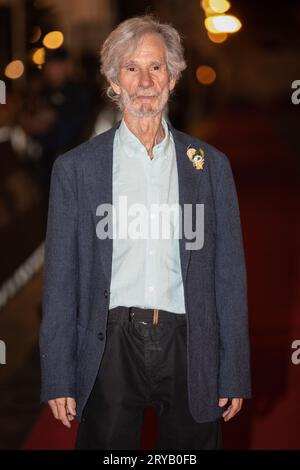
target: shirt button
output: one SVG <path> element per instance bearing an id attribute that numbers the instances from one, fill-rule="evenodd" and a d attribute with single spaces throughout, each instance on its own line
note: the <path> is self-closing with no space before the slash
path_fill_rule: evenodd
<path id="1" fill-rule="evenodd" d="M 149 250 L 149 254 L 152 255 L 154 254 L 154 250 L 150 249 L 152 250 Z"/>
<path id="2" fill-rule="evenodd" d="M 99 332 L 97 336 L 98 336 L 99 340 L 101 340 L 101 342 L 104 338 L 104 334 L 101 332 Z"/>
<path id="3" fill-rule="evenodd" d="M 154 286 L 149 286 L 148 290 L 151 292 L 155 291 L 154 290 Z"/>

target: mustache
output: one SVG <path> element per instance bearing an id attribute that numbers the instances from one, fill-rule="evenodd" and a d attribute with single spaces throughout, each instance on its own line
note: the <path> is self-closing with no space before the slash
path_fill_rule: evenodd
<path id="1" fill-rule="evenodd" d="M 140 91 L 133 95 L 131 95 L 131 98 L 135 99 L 134 98 L 143 96 L 148 97 L 157 97 L 161 95 L 159 93 L 155 93 L 150 91 L 146 92 L 148 91 Z"/>

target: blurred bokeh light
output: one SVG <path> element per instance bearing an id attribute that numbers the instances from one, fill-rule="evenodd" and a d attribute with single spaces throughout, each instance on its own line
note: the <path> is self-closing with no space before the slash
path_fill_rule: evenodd
<path id="1" fill-rule="evenodd" d="M 228 37 L 228 34 L 226 33 L 213 33 L 209 31 L 208 30 L 207 34 L 210 40 L 215 43 L 221 43 L 225 42 Z"/>
<path id="2" fill-rule="evenodd" d="M 64 41 L 64 37 L 61 31 L 52 31 L 45 35 L 44 39 L 43 37 L 43 45 L 49 49 L 56 49 L 60 47 L 63 43 Z"/>
<path id="3" fill-rule="evenodd" d="M 205 19 L 205 26 L 209 32 L 216 33 L 220 32 L 229 33 L 234 33 L 240 30 L 242 24 L 240 20 L 236 17 L 232 15 L 216 15 L 214 16 L 210 16 Z"/>
<path id="4" fill-rule="evenodd" d="M 226 0 L 209 0 L 208 5 L 209 3 L 209 7 L 215 12 L 220 14 L 223 13 L 224 13 L 229 10 L 231 5 L 229 4 L 231 3 Z"/>
<path id="5" fill-rule="evenodd" d="M 30 42 L 33 43 L 38 42 L 40 40 L 42 33 L 41 28 L 39 27 L 35 27 L 32 34 Z"/>
<path id="6" fill-rule="evenodd" d="M 216 78 L 216 74 L 215 70 L 211 67 L 207 65 L 202 65 L 198 67 L 196 71 L 196 75 L 198 82 L 202 84 L 203 85 L 208 85 L 212 84 L 215 80 Z"/>
<path id="7" fill-rule="evenodd" d="M 23 75 L 24 71 L 24 65 L 22 61 L 20 60 L 14 60 L 7 65 L 5 69 L 5 76 L 10 79 L 17 79 L 19 78 Z"/>
<path id="8" fill-rule="evenodd" d="M 35 50 L 32 55 L 32 61 L 37 65 L 43 65 L 45 61 L 45 50 L 43 47 Z"/>

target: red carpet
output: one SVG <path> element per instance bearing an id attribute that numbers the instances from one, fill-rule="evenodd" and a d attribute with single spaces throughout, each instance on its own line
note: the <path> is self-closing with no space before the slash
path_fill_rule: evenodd
<path id="1" fill-rule="evenodd" d="M 250 328 L 252 349 L 253 399 L 247 401 L 240 415 L 223 426 L 224 447 L 228 449 L 300 449 L 300 367 L 291 363 L 291 342 L 300 338 L 300 306 L 299 293 L 300 289 L 299 204 L 300 199 L 299 172 L 300 161 L 264 116 L 254 113 L 245 115 L 237 114 L 220 120 L 214 138 L 209 140 L 230 157 L 238 189 L 248 270 Z M 22 447 L 26 449 L 72 449 L 75 437 L 75 426 L 69 431 L 52 418 L 46 408 Z M 143 430 L 142 447 L 151 449 L 155 440 L 155 418 L 150 411 L 146 416 L 147 428 Z"/>
<path id="2" fill-rule="evenodd" d="M 28 437 L 23 444 L 22 450 L 68 450 L 74 448 L 77 428 L 78 426 L 76 421 L 72 423 L 71 429 L 68 429 L 53 418 L 49 408 L 45 407 Z M 155 430 L 156 418 L 155 414 L 151 408 L 147 408 L 145 412 L 145 423 L 141 437 L 141 449 L 153 449 L 155 445 Z"/>

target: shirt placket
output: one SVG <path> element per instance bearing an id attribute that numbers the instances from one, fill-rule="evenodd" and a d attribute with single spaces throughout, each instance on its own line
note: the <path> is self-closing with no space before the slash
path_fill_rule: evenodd
<path id="1" fill-rule="evenodd" d="M 150 160 L 150 156 L 147 156 L 148 160 L 146 160 L 145 165 L 147 192 L 147 209 L 149 218 L 148 219 L 148 236 L 146 240 L 145 247 L 146 252 L 145 255 L 146 264 L 145 269 L 145 296 L 147 300 L 147 304 L 155 309 L 159 298 L 159 274 L 157 270 L 159 240 L 154 238 L 152 228 L 154 228 L 154 233 L 160 233 L 159 218 L 157 214 L 153 209 L 153 205 L 158 205 L 160 202 L 160 188 L 158 170 L 158 166 L 159 162 L 156 160 Z"/>

